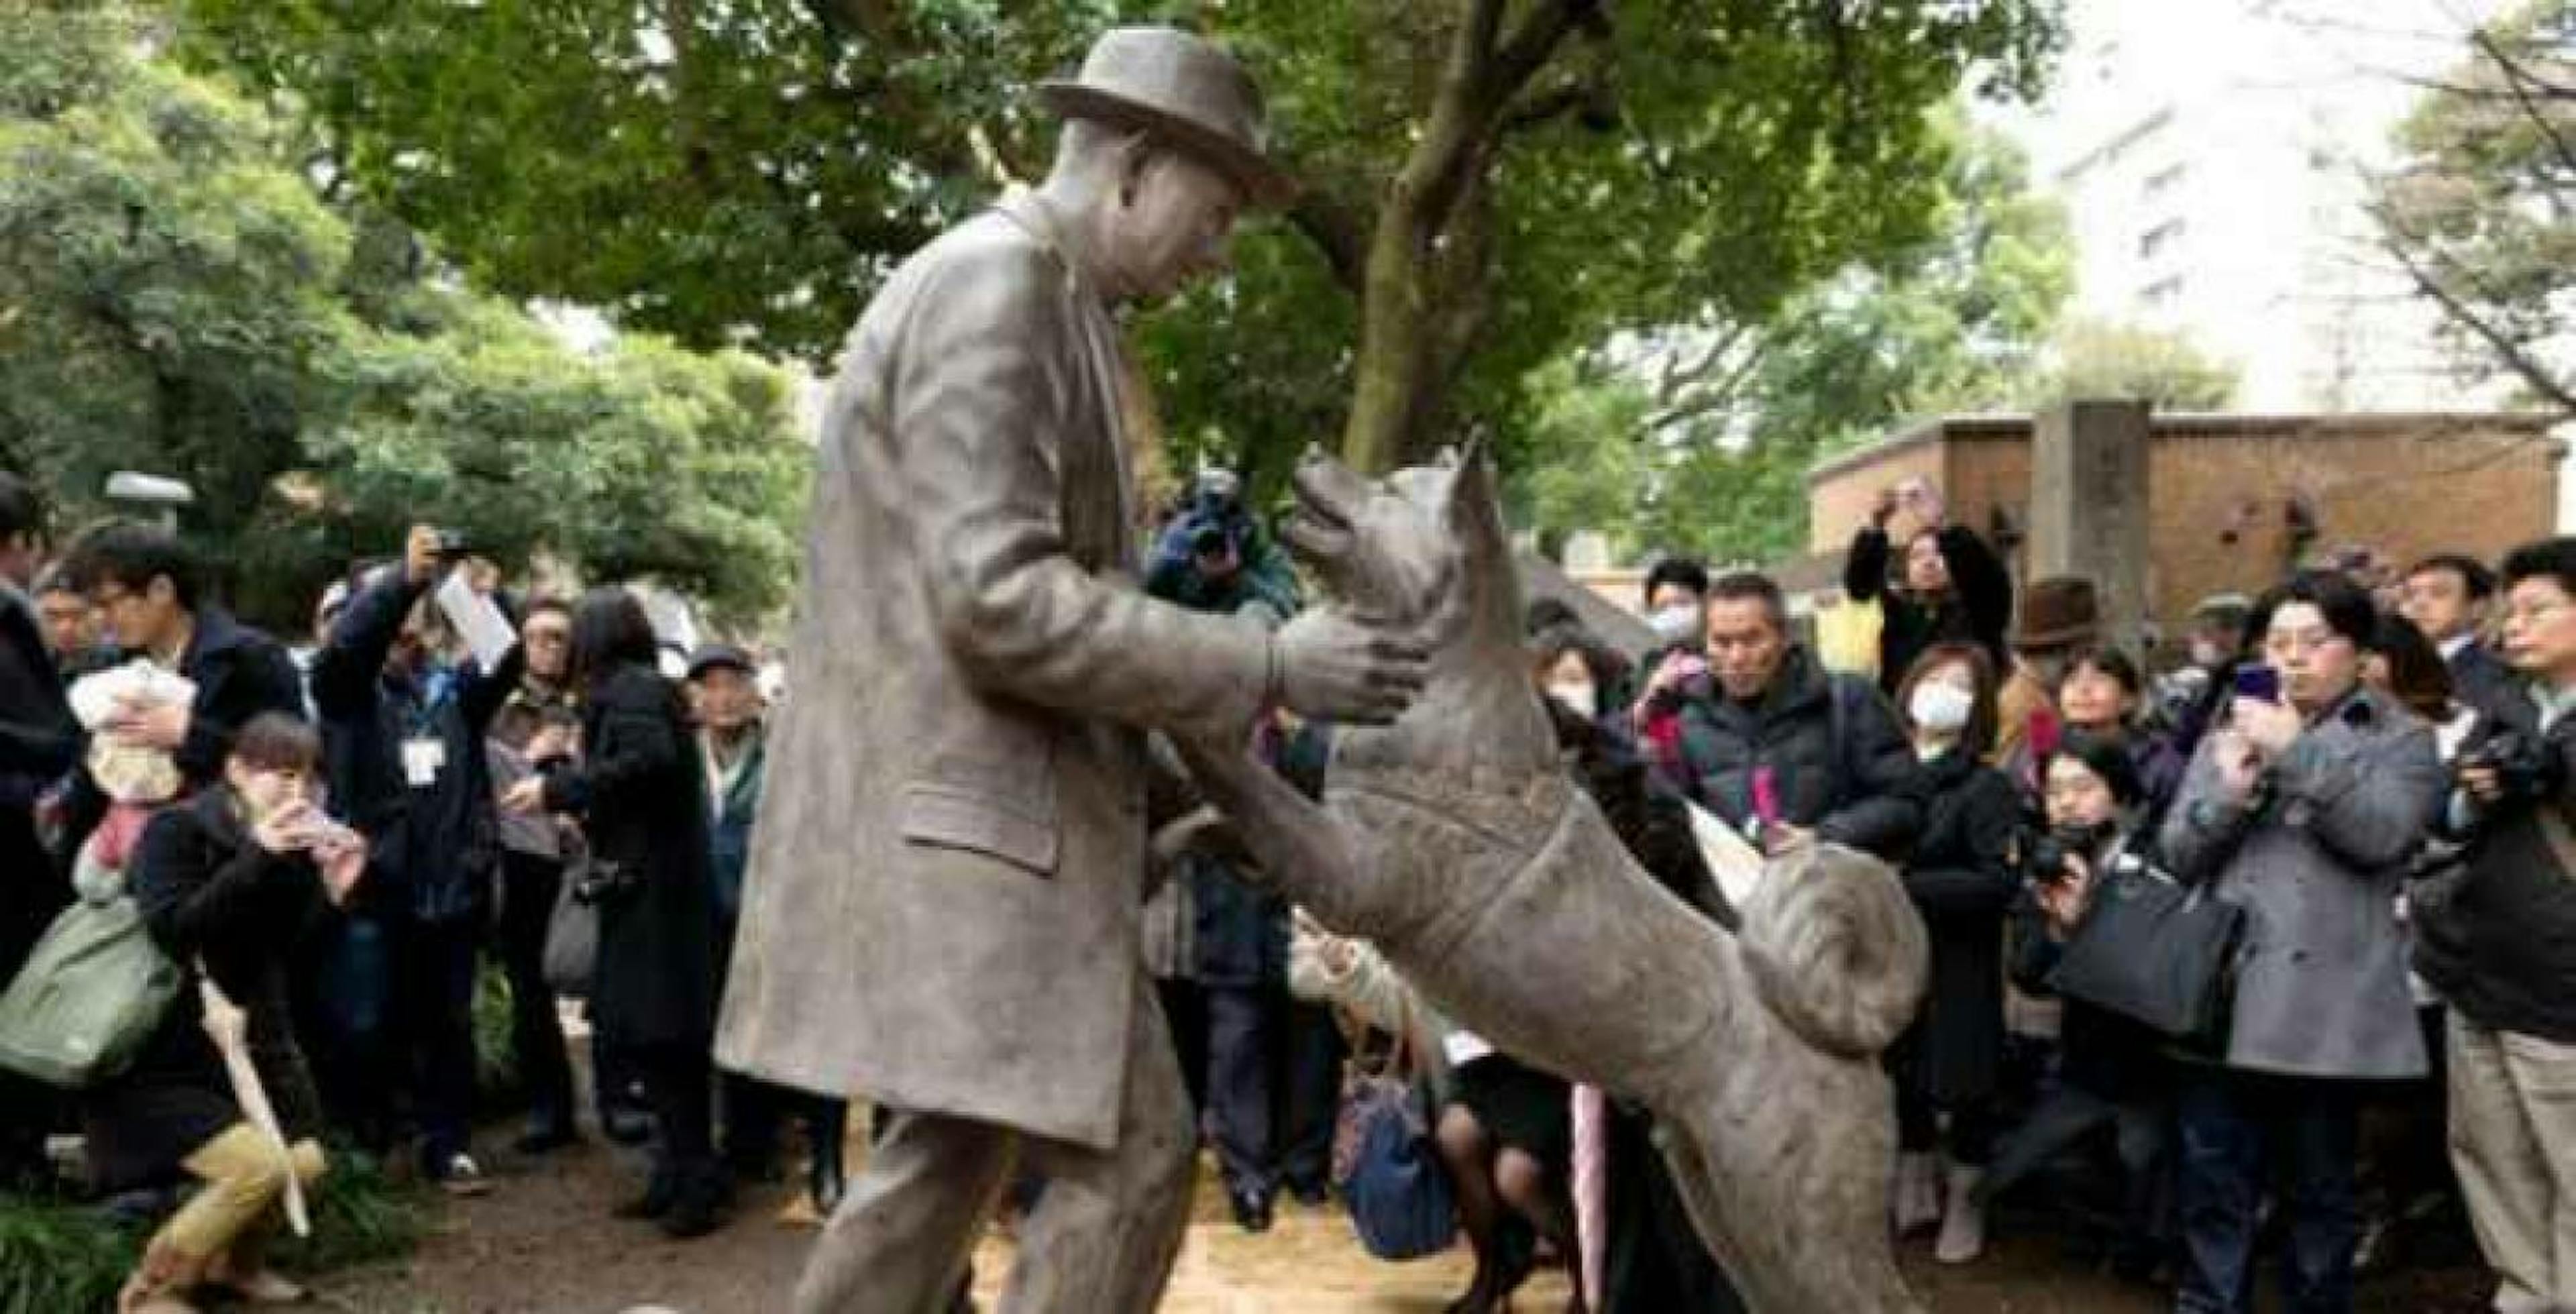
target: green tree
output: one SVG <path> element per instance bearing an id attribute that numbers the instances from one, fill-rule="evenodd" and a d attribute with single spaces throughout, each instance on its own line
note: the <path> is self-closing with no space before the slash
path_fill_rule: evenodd
<path id="1" fill-rule="evenodd" d="M 454 285 L 399 227 L 327 204 L 298 168 L 300 142 L 256 104 L 148 54 L 158 28 L 125 9 L 0 9 L 0 461 L 56 491 L 74 521 L 106 512 L 98 497 L 107 473 L 129 467 L 182 477 L 199 493 L 187 527 L 234 574 L 245 609 L 281 623 L 297 620 L 314 587 L 355 553 L 387 553 L 416 518 L 459 526 L 505 562 L 546 551 L 596 575 L 653 574 L 740 614 L 775 606 L 788 574 L 803 464 L 785 376 L 742 355 L 701 356 L 649 338 L 622 340 L 594 357 L 576 353 L 521 311 Z"/>
<path id="2" fill-rule="evenodd" d="M 1538 375 L 1554 442 L 1525 485 L 1533 516 L 1547 533 L 1586 527 L 1556 520 L 1560 508 L 1624 507 L 1624 515 L 1589 524 L 1610 532 L 1623 551 L 1678 550 L 1721 560 L 1764 561 L 1802 549 L 1806 540 L 1805 473 L 1817 460 L 1878 437 L 1912 416 L 2004 406 L 2022 397 L 2072 283 L 2072 260 L 2063 215 L 2029 188 L 2026 162 L 2011 144 L 1947 111 L 1933 125 L 1948 163 L 1938 176 L 1931 235 L 1875 264 L 1855 265 L 1761 320 L 1705 320 L 1650 333 L 1640 342 L 1589 353 L 1592 369 Z M 1590 486 L 1590 498 L 1535 492 L 1563 480 Z"/>
<path id="3" fill-rule="evenodd" d="M 2138 326 L 2081 320 L 2064 325 L 2051 344 L 2052 362 L 2023 394 L 2022 407 L 2035 410 L 2077 399 L 2140 399 L 2163 410 L 2216 410 L 2228 405 L 2235 392 L 2239 378 L 2235 366 L 2209 357 L 2181 333 Z"/>
<path id="4" fill-rule="evenodd" d="M 1338 430 L 1343 453 L 1370 468 L 1417 456 L 1447 435 L 1481 431 L 1515 454 L 1528 433 L 1523 380 L 1537 364 L 1620 329 L 1720 315 L 1751 320 L 1832 269 L 1921 239 L 1941 151 L 1922 114 L 1975 71 L 1997 92 L 2028 93 L 2058 33 L 2054 0 L 1888 0 L 1884 3 L 1537 0 L 1058 0 L 1003 5 L 984 0 L 555 0 L 431 6 L 400 0 L 184 0 L 190 50 L 293 94 L 319 116 L 332 175 L 429 233 L 502 292 L 571 298 L 701 346 L 736 341 L 820 363 L 891 262 L 980 202 L 999 178 L 1039 172 L 1047 133 L 1019 94 L 1032 80 L 1072 65 L 1088 38 L 1110 22 L 1154 17 L 1195 23 L 1241 48 L 1264 80 L 1306 195 L 1282 225 L 1245 236 L 1238 285 L 1184 297 L 1143 333 L 1181 453 L 1219 452 L 1261 471 Z"/>
<path id="5" fill-rule="evenodd" d="M 2373 206 L 2385 249 L 2444 318 L 2445 331 L 2484 376 L 2514 381 L 2525 401 L 2566 415 L 2576 409 L 2576 223 L 2576 0 L 2532 0 L 2472 34 L 2467 60 L 2431 86 L 2397 136 L 2404 159 L 2376 185 Z"/>

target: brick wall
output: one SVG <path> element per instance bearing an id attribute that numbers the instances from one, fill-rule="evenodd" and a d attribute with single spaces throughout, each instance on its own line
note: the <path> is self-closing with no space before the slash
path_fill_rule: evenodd
<path id="1" fill-rule="evenodd" d="M 2168 415 L 2153 420 L 2151 592 L 2155 615 L 2172 634 L 2198 599 L 2222 591 L 2254 593 L 2278 580 L 2288 559 L 2286 504 L 2298 497 L 2313 509 L 2319 530 L 2315 546 L 2361 541 L 2406 561 L 2438 551 L 2460 551 L 2488 559 L 2555 530 L 2557 447 L 2537 418 L 2499 415 L 2397 415 L 2303 416 Z M 2030 473 L 2030 424 L 2025 417 L 1982 417 L 1935 422 L 1821 467 L 1810 476 L 1811 544 L 1816 552 L 1840 552 L 1881 488 L 1920 473 L 1940 479 L 1955 520 L 1987 533 L 1997 506 L 2024 529 Z"/>

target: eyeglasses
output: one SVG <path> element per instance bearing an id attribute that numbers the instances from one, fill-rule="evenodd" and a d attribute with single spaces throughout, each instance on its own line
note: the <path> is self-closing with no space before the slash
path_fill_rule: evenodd
<path id="1" fill-rule="evenodd" d="M 568 631 L 556 629 L 531 629 L 524 634 L 524 641 L 530 645 L 560 645 L 568 643 L 569 639 Z"/>

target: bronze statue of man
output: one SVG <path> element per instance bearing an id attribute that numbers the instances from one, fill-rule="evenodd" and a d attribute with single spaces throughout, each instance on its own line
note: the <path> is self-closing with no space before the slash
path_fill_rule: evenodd
<path id="1" fill-rule="evenodd" d="M 826 413 L 790 688 L 775 736 L 717 1051 L 725 1066 L 820 1093 L 860 1092 L 896 1115 L 816 1245 L 795 1302 L 807 1314 L 943 1310 L 1013 1154 L 1048 1180 L 1043 1200 L 1024 1225 L 1005 1308 L 1078 1314 L 1149 1311 L 1158 1303 L 1185 1226 L 1195 1147 L 1183 1084 L 1136 945 L 1148 839 L 1148 731 L 1239 743 L 1266 706 L 1339 721 L 1390 722 L 1422 687 L 1422 652 L 1321 612 L 1278 629 L 1160 604 L 1134 587 L 1138 549 L 1124 417 L 1133 412 L 1112 306 L 1160 299 L 1222 266 L 1238 210 L 1281 201 L 1291 189 L 1264 153 L 1263 108 L 1251 78 L 1223 51 L 1177 30 L 1131 27 L 1101 37 L 1075 80 L 1042 84 L 1039 99 L 1066 119 L 1051 176 L 930 243 L 895 272 L 855 326 Z"/>

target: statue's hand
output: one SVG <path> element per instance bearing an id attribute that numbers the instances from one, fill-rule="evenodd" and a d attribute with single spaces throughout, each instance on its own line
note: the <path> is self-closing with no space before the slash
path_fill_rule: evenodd
<path id="1" fill-rule="evenodd" d="M 1428 654 L 1419 644 L 1371 629 L 1332 609 L 1305 611 L 1271 636 L 1270 696 L 1273 702 L 1309 719 L 1356 724 L 1387 724 L 1400 715 L 1419 695 L 1427 678 Z"/>

